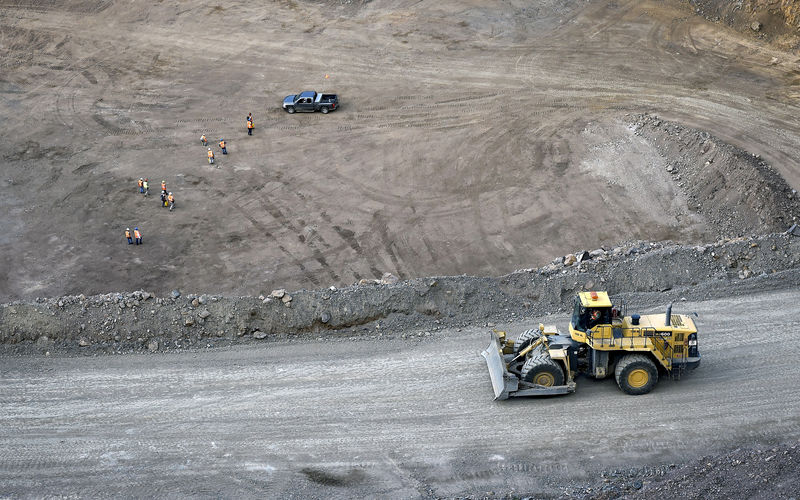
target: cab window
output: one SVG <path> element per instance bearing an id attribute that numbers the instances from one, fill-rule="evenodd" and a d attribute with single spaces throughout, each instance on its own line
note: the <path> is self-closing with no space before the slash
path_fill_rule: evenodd
<path id="1" fill-rule="evenodd" d="M 580 299 L 576 297 L 574 303 L 573 313 L 571 321 L 574 328 L 580 331 L 586 331 L 587 327 L 588 319 L 588 312 L 586 308 L 581 305 Z"/>

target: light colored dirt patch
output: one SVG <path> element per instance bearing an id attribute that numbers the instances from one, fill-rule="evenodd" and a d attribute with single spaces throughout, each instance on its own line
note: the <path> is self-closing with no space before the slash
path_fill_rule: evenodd
<path id="1" fill-rule="evenodd" d="M 649 222 L 655 226 L 660 225 L 675 231 L 677 238 L 684 237 L 702 229 L 702 220 L 692 214 L 688 208 L 687 199 L 680 190 L 667 170 L 668 160 L 649 142 L 635 134 L 634 126 L 617 123 L 609 125 L 591 124 L 582 134 L 587 149 L 586 158 L 578 165 L 581 173 L 599 177 L 597 189 L 605 204 L 605 209 L 611 212 L 619 209 L 640 220 L 643 225 Z"/>

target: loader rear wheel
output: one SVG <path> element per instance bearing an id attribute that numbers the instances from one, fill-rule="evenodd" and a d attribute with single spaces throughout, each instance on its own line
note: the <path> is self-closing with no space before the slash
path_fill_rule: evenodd
<path id="1" fill-rule="evenodd" d="M 546 351 L 537 353 L 528 358 L 520 372 L 520 378 L 524 381 L 531 383 L 548 387 L 558 386 L 564 384 L 564 373 L 561 367 L 551 357 Z"/>
<path id="2" fill-rule="evenodd" d="M 632 395 L 640 395 L 648 393 L 653 389 L 658 379 L 658 371 L 656 365 L 649 357 L 639 354 L 628 354 L 621 358 L 617 363 L 615 371 L 615 377 L 618 385 L 623 392 Z"/>
<path id="3" fill-rule="evenodd" d="M 530 329 L 523 332 L 518 338 L 514 345 L 514 352 L 518 353 L 527 347 L 532 343 L 536 341 L 541 335 L 539 329 Z"/>

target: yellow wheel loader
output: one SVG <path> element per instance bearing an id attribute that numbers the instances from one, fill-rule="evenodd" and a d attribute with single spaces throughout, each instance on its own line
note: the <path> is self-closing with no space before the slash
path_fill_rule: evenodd
<path id="1" fill-rule="evenodd" d="M 612 303 L 607 292 L 579 292 L 575 298 L 568 336 L 560 334 L 555 326 L 544 326 L 523 332 L 516 341 L 507 339 L 505 332 L 494 331 L 491 335 L 491 343 L 482 354 L 487 363 L 496 399 L 525 396 L 545 396 L 571 393 L 576 389 L 575 379 L 579 374 L 600 379 L 613 374 L 620 389 L 627 394 L 638 395 L 649 393 L 657 383 L 659 375 L 679 376 L 684 370 L 697 368 L 700 361 L 695 323 L 688 315 L 672 315 L 672 305 L 667 307 L 666 314 L 641 315 L 635 314 L 628 316 L 624 303 Z"/>

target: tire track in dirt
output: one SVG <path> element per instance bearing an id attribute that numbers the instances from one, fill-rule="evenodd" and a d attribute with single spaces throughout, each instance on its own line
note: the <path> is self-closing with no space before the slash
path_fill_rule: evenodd
<path id="1" fill-rule="evenodd" d="M 278 170 L 270 174 L 265 184 L 253 190 L 259 194 L 259 202 L 264 212 L 269 214 L 274 222 L 263 226 L 267 231 L 271 228 L 288 230 L 289 234 L 294 235 L 311 252 L 310 256 L 298 260 L 305 262 L 313 259 L 320 265 L 322 270 L 335 282 L 340 283 L 342 278 L 330 263 L 332 259 L 336 259 L 344 248 L 352 244 L 347 240 L 345 244 L 333 245 L 327 241 L 324 230 L 332 226 L 331 219 L 316 201 L 317 196 L 308 196 L 296 189 L 296 185 L 302 185 L 300 181 L 293 182 L 284 178 L 284 173 Z M 307 224 L 305 219 L 298 218 L 296 222 L 283 212 L 273 198 L 279 199 L 282 206 L 301 206 L 307 209 L 303 217 L 311 216 L 314 221 L 322 220 L 326 223 L 320 229 L 316 224 L 308 238 L 304 234 Z M 276 192 L 278 188 L 266 190 L 265 186 L 270 182 L 277 182 L 281 185 L 280 193 Z M 297 177 L 309 169 L 299 171 L 295 170 L 291 173 Z M 277 241 L 286 237 L 275 235 L 271 231 Z"/>
<path id="2" fill-rule="evenodd" d="M 289 230 L 300 238 L 303 232 L 303 228 L 298 226 L 288 216 L 284 215 L 280 208 L 276 204 L 271 201 L 269 196 L 261 196 L 259 201 L 264 210 L 283 226 Z M 339 282 L 340 277 L 330 266 L 326 258 L 326 253 L 334 253 L 336 249 L 323 251 L 317 246 L 317 242 L 312 239 L 302 238 L 301 242 L 311 251 L 313 259 L 318 262 L 324 272 L 335 282 Z M 320 235 L 320 239 L 323 246 L 331 247 L 322 240 Z"/>
<path id="3" fill-rule="evenodd" d="M 254 226 L 271 239 L 285 255 L 289 256 L 292 264 L 305 276 L 319 275 L 319 271 L 308 267 L 308 262 L 316 262 L 327 276 L 336 283 L 342 283 L 342 277 L 331 264 L 332 260 L 337 260 L 345 248 L 349 247 L 353 249 L 358 257 L 365 258 L 370 264 L 370 271 L 379 277 L 382 273 L 369 257 L 365 255 L 353 234 L 332 222 L 330 216 L 316 204 L 313 197 L 308 197 L 297 191 L 293 191 L 294 184 L 284 179 L 282 174 L 279 170 L 272 178 L 284 187 L 279 196 L 282 205 L 295 206 L 305 206 L 313 218 L 325 222 L 322 228 L 317 227 L 313 231 L 313 237 L 304 237 L 306 222 L 303 218 L 295 220 L 286 215 L 276 202 L 272 201 L 274 190 L 265 192 L 263 185 L 252 190 L 259 193 L 258 202 L 262 210 L 255 211 L 239 203 L 238 208 Z M 294 235 L 308 250 L 310 254 L 299 257 L 284 246 L 283 242 L 288 235 Z M 329 243 L 324 235 L 327 228 L 332 228 L 343 243 L 336 245 Z M 290 276 L 296 273 L 290 269 L 280 269 L 279 276 Z M 262 213 L 270 214 L 271 222 L 263 221 Z M 279 234 L 285 230 L 287 236 Z"/>

